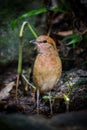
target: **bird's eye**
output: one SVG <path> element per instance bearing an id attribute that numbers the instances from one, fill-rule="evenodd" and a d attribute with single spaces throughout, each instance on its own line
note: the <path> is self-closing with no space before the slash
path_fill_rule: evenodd
<path id="1" fill-rule="evenodd" d="M 43 43 L 47 43 L 47 40 L 43 40 Z"/>

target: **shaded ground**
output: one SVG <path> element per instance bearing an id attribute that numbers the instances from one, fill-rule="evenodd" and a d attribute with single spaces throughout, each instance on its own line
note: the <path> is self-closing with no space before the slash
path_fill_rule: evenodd
<path id="1" fill-rule="evenodd" d="M 54 115 L 59 113 L 63 113 L 67 111 L 74 111 L 83 110 L 87 108 L 87 85 L 86 87 L 87 81 L 87 71 L 81 69 L 77 69 L 77 68 L 69 71 L 63 72 L 60 81 L 59 81 L 57 86 L 52 90 L 52 94 L 55 95 L 54 101 L 53 104 L 53 113 Z M 18 90 L 18 98 L 16 101 L 15 96 L 15 84 L 13 84 L 12 90 L 8 92 L 10 93 L 8 97 L 4 97 L 7 99 L 2 99 L 0 102 L 0 112 L 3 113 L 21 113 L 26 115 L 30 115 L 38 113 L 36 111 L 36 97 L 35 90 L 31 88 L 30 89 L 28 85 L 28 89 L 26 92 L 23 87 L 26 87 L 27 84 L 22 82 L 21 81 Z M 8 68 L 8 72 L 6 72 L 4 79 L 3 77 L 3 82 L 2 89 L 4 85 L 4 89 L 8 84 L 8 89 L 10 85 L 11 82 L 16 83 L 16 77 L 17 75 L 14 69 L 12 67 L 12 71 L 11 69 L 9 70 Z M 50 115 L 50 109 L 49 100 L 47 99 L 43 100 L 43 98 L 42 98 L 44 95 L 40 97 L 40 105 L 39 110 L 40 108 L 40 114 L 42 114 L 49 117 Z M 65 94 L 70 101 L 68 103 L 64 97 Z M 27 67 L 26 70 L 28 69 Z M 3 94 L 5 94 L 4 92 Z"/>

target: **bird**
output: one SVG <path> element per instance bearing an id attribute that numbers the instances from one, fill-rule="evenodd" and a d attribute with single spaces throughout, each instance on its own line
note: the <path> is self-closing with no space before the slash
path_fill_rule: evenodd
<path id="1" fill-rule="evenodd" d="M 45 35 L 41 35 L 36 39 L 31 41 L 36 45 L 37 53 L 38 51 L 36 58 L 34 62 L 33 69 L 33 82 L 36 87 L 37 93 L 37 113 L 39 113 L 39 98 L 40 94 L 44 94 L 42 93 L 47 92 L 49 93 L 49 97 L 51 97 L 50 93 L 51 91 L 58 82 L 61 76 L 62 70 L 62 63 L 60 58 L 59 55 L 55 41 L 49 36 Z M 50 100 L 50 105 L 51 113 L 52 115 L 52 109 L 51 98 Z"/>

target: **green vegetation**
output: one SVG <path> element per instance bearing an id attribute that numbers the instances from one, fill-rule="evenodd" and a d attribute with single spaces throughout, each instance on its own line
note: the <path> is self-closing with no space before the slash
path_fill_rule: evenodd
<path id="1" fill-rule="evenodd" d="M 19 20 L 22 19 L 29 18 L 30 16 L 37 15 L 44 13 L 46 13 L 48 11 L 47 8 L 39 8 L 41 9 L 33 10 L 32 10 L 23 14 L 13 21 L 11 25 L 11 26 L 13 30 L 16 26 Z M 57 12 L 69 13 L 67 11 L 63 10 L 64 9 L 57 7 L 59 8 L 55 7 L 53 7 L 48 10 L 52 11 Z"/>
<path id="2" fill-rule="evenodd" d="M 75 33 L 74 33 L 70 35 L 65 37 L 62 41 L 63 42 L 65 42 L 66 40 L 67 45 L 72 45 L 73 49 L 74 48 L 76 47 L 76 43 L 81 42 L 83 38 L 82 39 L 82 35 Z"/>

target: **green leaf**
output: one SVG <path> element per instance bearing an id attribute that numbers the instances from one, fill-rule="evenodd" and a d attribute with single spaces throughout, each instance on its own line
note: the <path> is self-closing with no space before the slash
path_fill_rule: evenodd
<path id="1" fill-rule="evenodd" d="M 73 87 L 75 84 L 75 82 L 71 82 L 73 83 L 67 83 L 68 88 L 69 87 Z"/>
<path id="2" fill-rule="evenodd" d="M 29 17 L 33 15 L 36 15 L 47 12 L 47 9 L 45 8 L 39 8 L 41 9 L 33 10 L 32 10 L 24 14 L 19 17 L 21 20 L 21 18 L 25 18 Z M 56 11 L 62 12 L 66 12 L 60 8 L 54 7 L 52 7 L 48 10 L 54 11 L 58 12 Z"/>
<path id="3" fill-rule="evenodd" d="M 82 39 L 82 35 L 74 33 L 75 34 L 72 34 L 64 38 L 62 41 L 63 42 L 68 40 L 69 42 L 67 44 L 68 45 L 74 44 L 72 45 L 75 46 L 75 43 L 82 41 L 83 37 Z M 71 41 L 69 41 L 69 40 L 70 40 Z"/>
<path id="4" fill-rule="evenodd" d="M 49 95 L 45 96 L 47 95 L 43 96 L 44 101 L 45 100 L 49 100 Z M 55 95 L 53 94 L 50 95 L 51 100 L 55 99 Z"/>
<path id="5" fill-rule="evenodd" d="M 71 41 L 66 44 L 68 45 L 73 44 L 81 41 L 82 40 L 82 36 L 76 36 L 76 37 L 71 40 Z"/>
<path id="6" fill-rule="evenodd" d="M 46 95 L 42 97 L 45 102 L 49 101 L 49 96 L 46 96 Z"/>
<path id="7" fill-rule="evenodd" d="M 46 8 L 42 8 L 37 10 L 32 10 L 24 14 L 19 17 L 21 20 L 21 18 L 25 18 L 29 17 L 33 15 L 36 15 L 47 12 L 47 9 Z"/>
<path id="8" fill-rule="evenodd" d="M 11 27 L 14 31 L 14 29 L 17 25 L 18 23 L 18 19 L 16 19 L 11 23 Z"/>
<path id="9" fill-rule="evenodd" d="M 69 96 L 64 94 L 63 96 L 65 101 L 68 101 L 69 103 L 70 99 L 71 98 L 67 97 Z"/>
<path id="10" fill-rule="evenodd" d="M 68 12 L 64 10 L 60 7 L 51 7 L 50 10 L 56 12 L 68 13 Z"/>

